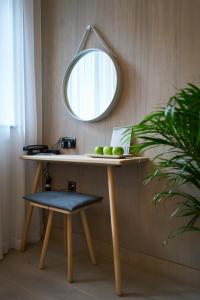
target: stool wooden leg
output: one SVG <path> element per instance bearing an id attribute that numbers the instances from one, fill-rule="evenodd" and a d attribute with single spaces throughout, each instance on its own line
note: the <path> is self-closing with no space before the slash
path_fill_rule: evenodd
<path id="1" fill-rule="evenodd" d="M 96 264 L 96 259 L 95 257 L 93 245 L 90 231 L 88 223 L 86 214 L 84 210 L 83 209 L 80 213 L 83 227 L 87 243 L 87 245 L 90 257 L 92 264 Z"/>
<path id="2" fill-rule="evenodd" d="M 64 247 L 65 253 L 67 256 L 67 216 L 68 215 L 64 214 Z"/>
<path id="3" fill-rule="evenodd" d="M 68 248 L 67 246 L 68 258 L 68 281 L 70 284 L 73 280 L 73 262 L 72 245 L 72 215 L 68 214 L 70 215 L 67 215 L 67 242 Z"/>
<path id="4" fill-rule="evenodd" d="M 45 258 L 47 253 L 47 249 L 50 235 L 53 222 L 53 220 L 54 212 L 50 210 L 49 213 L 47 225 L 45 235 L 42 249 L 42 253 L 41 254 L 39 267 L 40 269 L 44 269 Z"/>
<path id="5" fill-rule="evenodd" d="M 22 252 L 23 251 L 24 251 L 26 246 L 28 234 L 29 229 L 31 221 L 31 219 L 33 211 L 33 206 L 30 204 L 28 204 L 27 210 L 27 214 L 24 226 L 22 237 L 21 247 L 20 247 Z"/>

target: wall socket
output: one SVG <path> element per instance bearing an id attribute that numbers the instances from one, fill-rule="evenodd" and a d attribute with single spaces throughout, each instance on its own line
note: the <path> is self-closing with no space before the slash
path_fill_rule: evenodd
<path id="1" fill-rule="evenodd" d="M 68 181 L 68 191 L 71 191 L 76 192 L 76 182 L 72 181 Z"/>

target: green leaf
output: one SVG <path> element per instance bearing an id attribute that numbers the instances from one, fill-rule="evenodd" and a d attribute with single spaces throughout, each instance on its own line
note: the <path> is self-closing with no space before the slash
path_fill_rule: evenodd
<path id="1" fill-rule="evenodd" d="M 188 83 L 186 87 L 177 91 L 175 95 L 170 98 L 166 106 L 145 116 L 143 120 L 134 126 L 130 127 L 125 134 L 126 141 L 130 138 L 133 144 L 131 148 L 131 153 L 139 153 L 154 148 L 163 149 L 153 157 L 153 161 L 157 164 L 155 169 L 146 177 L 145 184 L 149 184 L 152 180 L 163 180 L 164 186 L 159 192 L 154 195 L 152 202 L 156 205 L 162 201 L 168 199 L 180 199 L 179 203 L 175 202 L 175 208 L 172 217 L 182 217 L 186 224 L 180 227 L 169 235 L 168 239 L 173 238 L 180 234 L 190 231 L 200 231 L 200 228 L 194 224 L 200 219 L 200 197 L 195 197 L 191 194 L 177 192 L 178 188 L 182 185 L 188 184 L 200 190 L 200 99 L 200 88 L 192 83 Z M 130 130 L 134 131 L 133 138 L 130 137 Z M 142 141 L 138 144 L 134 143 L 136 139 Z M 186 221 L 190 218 L 189 222 Z"/>

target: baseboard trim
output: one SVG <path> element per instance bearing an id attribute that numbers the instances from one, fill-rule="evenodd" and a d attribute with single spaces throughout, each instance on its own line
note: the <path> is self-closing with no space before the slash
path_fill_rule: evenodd
<path id="1" fill-rule="evenodd" d="M 144 270 L 155 274 L 164 276 L 169 278 L 200 289 L 200 270 L 195 269 L 173 262 L 165 260 L 155 257 L 122 248 L 121 247 L 120 254 L 122 263 L 130 265 L 136 268 Z M 98 255 L 106 257 L 111 258 L 113 257 L 112 250 L 112 245 L 98 240 L 93 240 L 95 251 Z M 73 236 L 74 247 L 77 252 L 87 252 L 86 244 L 83 236 L 79 234 L 74 233 Z M 54 228 L 52 234 L 52 238 L 55 240 L 63 240 L 63 232 L 61 228 Z"/>

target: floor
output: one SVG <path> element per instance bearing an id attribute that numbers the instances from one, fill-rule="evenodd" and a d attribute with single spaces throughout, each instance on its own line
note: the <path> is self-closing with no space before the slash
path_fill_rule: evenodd
<path id="1" fill-rule="evenodd" d="M 74 258 L 74 276 L 75 282 L 71 284 L 66 283 L 66 257 L 65 257 L 62 244 L 51 242 L 46 262 L 47 268 L 42 271 L 38 269 L 39 254 L 41 248 L 41 244 L 29 246 L 26 252 L 22 253 L 14 251 L 10 251 L 3 261 L 0 262 L 0 300 L 47 300 L 93 300 L 120 299 L 114 293 L 113 266 L 111 260 L 106 258 L 98 258 L 98 266 L 91 265 L 88 257 L 84 254 L 76 254 Z M 181 284 L 177 282 L 139 270 L 124 264 L 123 267 L 123 277 L 124 299 L 145 300 L 143 299 L 158 300 L 195 300 L 200 299 L 200 290 Z"/>

